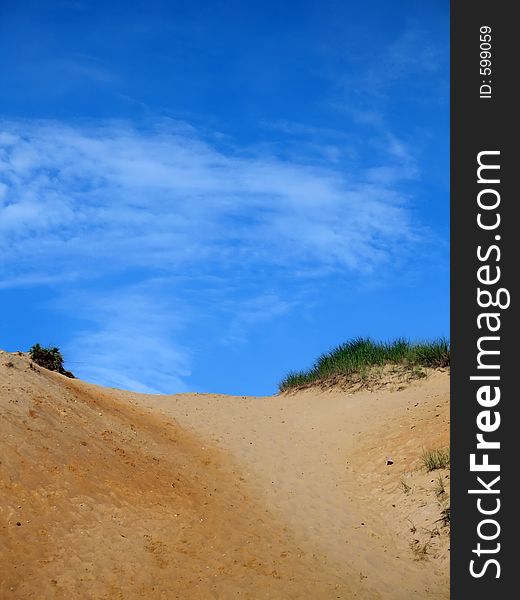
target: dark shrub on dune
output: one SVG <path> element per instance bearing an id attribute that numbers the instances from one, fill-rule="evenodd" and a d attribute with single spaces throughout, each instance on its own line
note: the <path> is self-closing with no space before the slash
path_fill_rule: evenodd
<path id="1" fill-rule="evenodd" d="M 64 359 L 58 347 L 42 347 L 38 342 L 29 349 L 29 355 L 33 362 L 38 365 L 51 371 L 55 371 L 68 377 L 74 378 L 74 375 L 63 367 Z"/>

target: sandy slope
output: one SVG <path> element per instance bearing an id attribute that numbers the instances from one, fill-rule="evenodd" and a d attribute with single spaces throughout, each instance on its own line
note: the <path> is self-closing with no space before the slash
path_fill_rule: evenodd
<path id="1" fill-rule="evenodd" d="M 126 598 L 233 599 L 399 599 L 448 598 L 448 532 L 439 519 L 444 496 L 435 494 L 439 472 L 427 475 L 420 465 L 421 449 L 448 445 L 448 373 L 435 372 L 397 392 L 386 389 L 354 393 L 310 390 L 287 396 L 260 398 L 211 395 L 146 396 L 96 387 L 30 366 L 27 357 L 4 353 L 0 355 L 0 403 L 3 417 L 0 426 L 0 598 Z M 448 472 L 442 473 L 448 491 Z"/>

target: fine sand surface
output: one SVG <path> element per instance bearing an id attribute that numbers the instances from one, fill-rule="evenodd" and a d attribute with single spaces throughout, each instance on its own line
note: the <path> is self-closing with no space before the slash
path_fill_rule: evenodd
<path id="1" fill-rule="evenodd" d="M 69 379 L 32 365 L 25 355 L 0 352 L 0 599 L 229 599 L 330 600 L 337 599 L 449 599 L 449 531 L 441 517 L 449 497 L 449 470 L 426 473 L 421 461 L 422 449 L 445 447 L 449 442 L 449 372 L 431 371 L 427 377 L 403 384 L 358 391 L 313 389 L 272 397 L 234 397 L 205 394 L 166 396 L 141 395 L 104 388 Z"/>

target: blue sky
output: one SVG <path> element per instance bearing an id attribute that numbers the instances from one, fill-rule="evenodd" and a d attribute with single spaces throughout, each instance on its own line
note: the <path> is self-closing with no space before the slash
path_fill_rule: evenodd
<path id="1" fill-rule="evenodd" d="M 24 351 L 36 341 L 61 347 L 70 369 L 88 381 L 135 390 L 172 393 L 192 390 L 240 394 L 271 394 L 288 370 L 308 367 L 320 353 L 352 337 L 423 339 L 449 335 L 449 2 L 229 1 L 2 1 L 0 8 L 0 67 L 4 87 L 0 103 L 0 348 Z"/>

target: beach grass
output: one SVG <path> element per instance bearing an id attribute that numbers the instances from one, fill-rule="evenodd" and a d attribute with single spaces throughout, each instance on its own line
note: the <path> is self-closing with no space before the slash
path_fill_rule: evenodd
<path id="1" fill-rule="evenodd" d="M 411 374 L 421 368 L 437 368 L 450 366 L 450 349 L 449 342 L 442 338 L 437 340 L 424 342 L 411 342 L 404 339 L 398 339 L 392 342 L 377 342 L 367 338 L 358 338 L 343 344 L 320 356 L 310 369 L 302 371 L 292 371 L 278 384 L 281 392 L 314 384 L 322 384 L 339 376 L 353 380 L 365 377 L 367 373 L 377 368 L 382 368 L 388 365 L 395 365 L 410 369 Z"/>
<path id="2" fill-rule="evenodd" d="M 450 464 L 450 453 L 449 448 L 439 448 L 435 449 L 429 450 L 424 450 L 422 456 L 423 463 L 427 470 L 427 473 L 437 469 L 442 469 L 447 468 Z"/>

